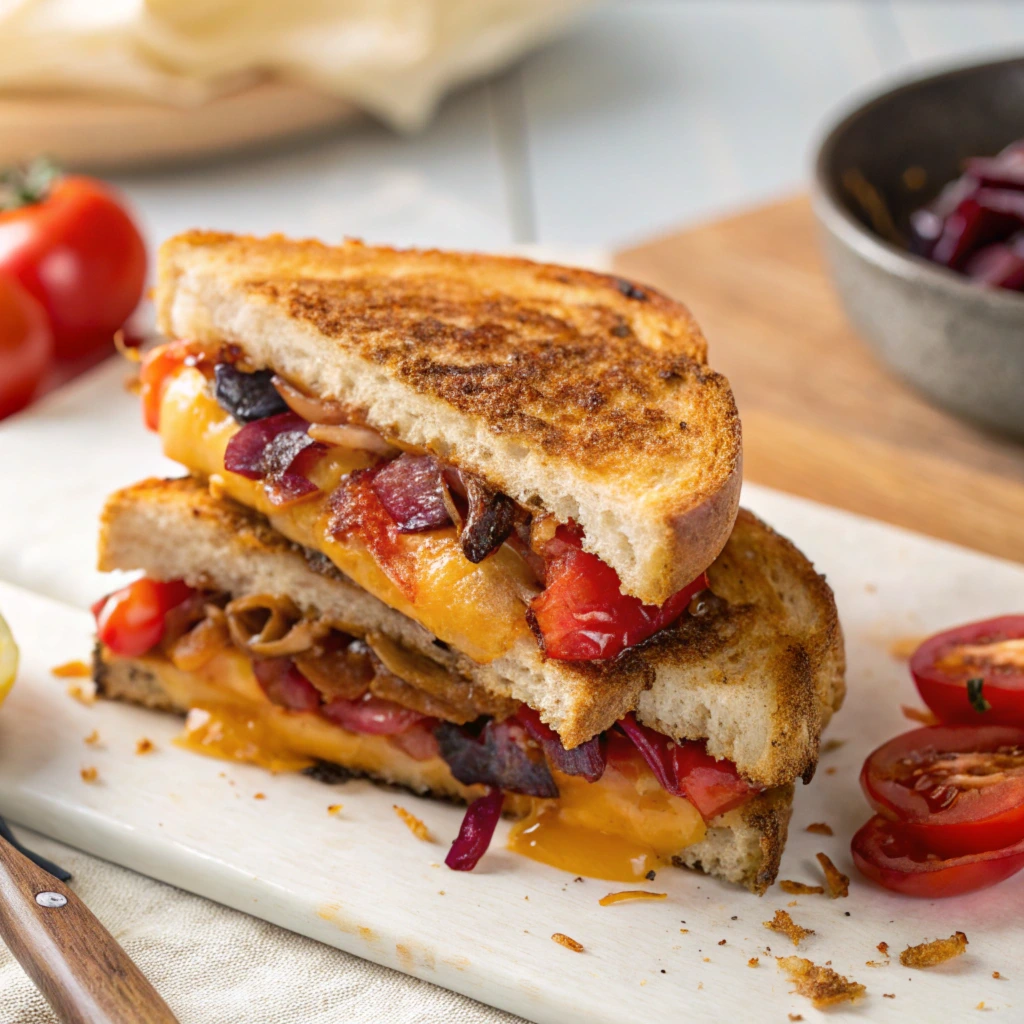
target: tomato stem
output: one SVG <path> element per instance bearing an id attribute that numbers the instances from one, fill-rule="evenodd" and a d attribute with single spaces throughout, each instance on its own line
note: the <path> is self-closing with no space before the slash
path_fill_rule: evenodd
<path id="1" fill-rule="evenodd" d="M 48 196 L 53 184 L 61 175 L 61 169 L 55 161 L 47 157 L 39 157 L 27 163 L 4 168 L 0 173 L 0 211 L 12 210 L 44 201 Z"/>

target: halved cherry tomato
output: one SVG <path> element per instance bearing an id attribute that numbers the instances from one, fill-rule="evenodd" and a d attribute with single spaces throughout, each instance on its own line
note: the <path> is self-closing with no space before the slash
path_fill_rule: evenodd
<path id="1" fill-rule="evenodd" d="M 149 351 L 143 358 L 139 371 L 140 389 L 140 397 L 145 425 L 152 431 L 159 430 L 159 413 L 165 387 L 171 376 L 187 363 L 192 354 L 188 343 L 183 341 L 175 341 L 157 347 Z"/>
<path id="2" fill-rule="evenodd" d="M 121 200 L 99 181 L 84 177 L 33 176 L 26 171 L 15 203 L 0 209 L 0 270 L 14 276 L 45 307 L 54 335 L 58 358 L 75 358 L 111 343 L 114 332 L 123 325 L 141 299 L 146 273 L 146 250 L 141 235 Z"/>
<path id="3" fill-rule="evenodd" d="M 876 814 L 853 837 L 851 847 L 854 863 L 865 876 L 886 888 L 907 895 L 928 898 L 956 896 L 990 886 L 1004 880 L 1024 868 L 1024 840 L 1008 847 L 946 859 L 926 851 L 906 835 L 903 827 Z"/>
<path id="4" fill-rule="evenodd" d="M 911 657 L 910 668 L 922 699 L 942 722 L 1002 724 L 1024 727 L 1024 615 L 1011 615 L 971 623 L 937 634 L 924 641 Z M 982 679 L 981 698 L 991 706 L 985 711 L 979 711 L 969 698 L 967 684 L 970 679 Z"/>
<path id="5" fill-rule="evenodd" d="M 53 339 L 44 308 L 15 280 L 0 273 L 0 420 L 28 404 L 50 366 L 53 358 Z"/>
<path id="6" fill-rule="evenodd" d="M 193 594 L 194 590 L 182 581 L 160 582 L 144 577 L 94 603 L 92 608 L 97 624 L 97 634 L 100 641 L 116 654 L 126 657 L 136 657 L 147 653 L 159 643 L 164 634 L 166 613 Z"/>
<path id="7" fill-rule="evenodd" d="M 616 571 L 596 556 L 583 550 L 581 533 L 577 528 L 561 525 L 545 548 L 547 587 L 531 604 L 531 610 L 541 635 L 546 656 L 556 660 L 579 661 L 613 658 L 627 648 L 640 643 L 681 616 L 694 595 L 707 587 L 707 576 L 703 574 L 660 606 L 645 605 L 638 598 L 621 593 L 621 583 Z"/>
<path id="8" fill-rule="evenodd" d="M 862 788 L 876 813 L 900 823 L 906 835 L 923 848 L 943 856 L 958 856 L 1007 847 L 1024 839 L 1024 729 L 1000 726 L 934 726 L 908 731 L 878 748 L 866 759 L 860 777 Z"/>

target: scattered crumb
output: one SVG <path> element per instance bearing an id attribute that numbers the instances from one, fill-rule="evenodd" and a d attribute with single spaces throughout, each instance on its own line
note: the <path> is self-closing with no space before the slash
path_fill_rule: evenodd
<path id="1" fill-rule="evenodd" d="M 883 993 L 883 998 L 895 999 L 896 997 L 894 993 Z"/>
<path id="2" fill-rule="evenodd" d="M 666 899 L 668 893 L 658 893 L 639 890 L 629 890 L 618 892 L 610 893 L 603 897 L 598 901 L 601 906 L 606 906 L 622 902 L 637 900 L 652 900 L 656 901 Z"/>
<path id="3" fill-rule="evenodd" d="M 796 900 L 792 900 L 787 903 L 787 907 L 794 907 L 798 905 L 798 901 Z"/>
<path id="4" fill-rule="evenodd" d="M 261 792 L 255 793 L 253 798 L 257 800 L 262 800 L 266 799 L 265 793 Z"/>
<path id="5" fill-rule="evenodd" d="M 962 954 L 968 944 L 968 939 L 963 932 L 958 931 L 946 939 L 939 939 L 914 946 L 910 946 L 900 953 L 900 962 L 903 966 L 911 968 L 924 968 L 936 965 L 944 962 Z"/>
<path id="6" fill-rule="evenodd" d="M 98 779 L 98 770 L 93 766 L 82 767 L 80 771 L 80 775 L 83 782 L 90 783 L 95 783 Z"/>
<path id="7" fill-rule="evenodd" d="M 74 699 L 85 705 L 90 705 L 94 704 L 97 698 L 96 686 L 94 682 L 90 680 L 84 684 L 80 683 L 73 683 L 67 687 L 67 694 Z"/>
<path id="8" fill-rule="evenodd" d="M 874 961 L 870 960 L 865 962 L 865 965 L 872 968 L 877 967 L 882 967 L 887 965 L 882 962 Z"/>
<path id="9" fill-rule="evenodd" d="M 651 881 L 655 880 L 656 876 L 656 872 L 652 869 L 647 872 L 645 876 L 646 879 Z"/>
<path id="10" fill-rule="evenodd" d="M 424 842 L 433 842 L 433 838 L 424 822 L 418 818 L 406 809 L 398 805 L 393 805 L 394 810 L 398 816 L 405 824 L 415 837 Z"/>
<path id="11" fill-rule="evenodd" d="M 818 966 L 806 959 L 795 956 L 777 958 L 777 964 L 785 971 L 796 986 L 796 992 L 812 1000 L 814 1006 L 819 1009 L 845 1002 L 854 1002 L 865 996 L 866 990 L 863 985 L 844 977 L 827 967 Z"/>
<path id="12" fill-rule="evenodd" d="M 791 880 L 780 880 L 779 885 L 783 892 L 793 895 L 823 894 L 825 889 L 821 886 L 814 886 Z"/>
<path id="13" fill-rule="evenodd" d="M 998 971 L 993 971 L 992 974 L 992 978 L 997 980 L 1002 979 L 1002 974 Z"/>
<path id="14" fill-rule="evenodd" d="M 976 1009 L 981 1010 L 985 1010 L 986 1008 L 984 1001 L 981 1001 L 977 1004 Z"/>
<path id="15" fill-rule="evenodd" d="M 442 896 L 446 895 L 446 891 L 444 890 L 440 890 L 439 889 L 438 894 Z"/>
<path id="16" fill-rule="evenodd" d="M 144 737 L 137 740 L 135 753 L 138 755 L 143 755 L 151 752 L 156 748 L 150 739 Z"/>
<path id="17" fill-rule="evenodd" d="M 881 941 L 876 945 L 877 950 L 885 956 L 889 956 L 889 947 L 887 942 Z"/>
<path id="18" fill-rule="evenodd" d="M 937 719 L 930 711 L 916 708 L 906 705 L 901 705 L 901 710 L 905 718 L 919 723 L 925 725 L 933 725 L 937 724 Z"/>
<path id="19" fill-rule="evenodd" d="M 60 678 L 88 678 L 91 674 L 91 667 L 81 660 L 72 660 L 52 668 L 51 671 L 54 676 Z"/>
<path id="20" fill-rule="evenodd" d="M 708 957 L 704 957 L 703 960 L 703 962 L 710 962 L 710 958 Z"/>
<path id="21" fill-rule="evenodd" d="M 830 776 L 836 774 L 837 769 L 834 767 L 829 767 L 825 769 L 825 774 Z"/>
<path id="22" fill-rule="evenodd" d="M 834 835 L 833 829 L 826 823 L 822 822 L 810 823 L 805 830 L 806 832 L 830 836 Z"/>
<path id="23" fill-rule="evenodd" d="M 872 594 L 877 593 L 877 585 L 869 582 L 865 584 L 864 589 L 866 593 Z"/>
<path id="24" fill-rule="evenodd" d="M 791 939 L 794 945 L 798 946 L 801 940 L 815 933 L 810 929 L 806 929 L 796 924 L 785 910 L 776 910 L 773 920 L 763 922 L 764 927 L 784 935 Z"/>
<path id="25" fill-rule="evenodd" d="M 826 854 L 819 852 L 816 857 L 824 872 L 829 897 L 834 899 L 848 896 L 850 879 L 836 868 L 832 861 Z"/>
<path id="26" fill-rule="evenodd" d="M 688 933 L 690 929 L 685 928 L 681 928 L 679 931 L 684 934 Z"/>
<path id="27" fill-rule="evenodd" d="M 584 947 L 581 943 L 562 933 L 555 932 L 551 937 L 553 941 L 574 952 L 580 953 L 584 952 Z"/>
<path id="28" fill-rule="evenodd" d="M 748 959 L 747 966 L 751 968 L 755 968 L 759 966 L 759 962 L 760 962 L 758 957 L 752 957 Z"/>
<path id="29" fill-rule="evenodd" d="M 327 813 L 333 816 L 337 815 L 341 812 L 343 805 L 341 804 L 332 804 L 327 806 Z"/>
<path id="30" fill-rule="evenodd" d="M 725 939 L 721 939 L 723 940 L 719 940 L 718 944 L 719 946 L 723 946 L 727 944 L 727 940 Z"/>
<path id="31" fill-rule="evenodd" d="M 794 1022 L 798 1022 L 804 1019 L 801 1014 L 788 1013 L 788 1017 L 789 1021 Z"/>
<path id="32" fill-rule="evenodd" d="M 820 751 L 822 755 L 830 753 L 842 747 L 846 742 L 845 740 L 837 739 L 829 739 L 821 746 Z"/>
<path id="33" fill-rule="evenodd" d="M 83 742 L 88 745 L 97 745 L 100 741 L 100 736 L 97 730 L 94 729 L 91 733 L 84 738 Z"/>

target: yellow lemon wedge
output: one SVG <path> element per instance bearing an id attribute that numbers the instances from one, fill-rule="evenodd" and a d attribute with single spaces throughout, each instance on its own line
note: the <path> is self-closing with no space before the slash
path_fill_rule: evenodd
<path id="1" fill-rule="evenodd" d="M 1 705 L 13 686 L 16 677 L 18 664 L 18 649 L 8 625 L 1 615 L 0 618 L 0 703 Z"/>

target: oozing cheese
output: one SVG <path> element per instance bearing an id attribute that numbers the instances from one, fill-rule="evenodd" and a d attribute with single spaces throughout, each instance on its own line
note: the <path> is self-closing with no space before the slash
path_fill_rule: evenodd
<path id="1" fill-rule="evenodd" d="M 351 733 L 315 713 L 290 711 L 272 704 L 261 691 L 247 658 L 233 649 L 219 653 L 198 670 L 188 673 L 178 670 L 166 658 L 156 655 L 132 660 L 152 673 L 177 706 L 191 709 L 183 735 L 176 742 L 181 746 L 205 755 L 257 764 L 273 771 L 297 771 L 321 760 L 418 789 L 469 800 L 484 793 L 482 787 L 465 787 L 453 778 L 443 759 L 415 760 L 386 737 Z M 522 818 L 511 830 L 509 849 L 577 875 L 623 881 L 636 881 L 686 847 L 704 839 L 706 825 L 688 800 L 666 794 L 648 773 L 641 772 L 639 780 L 630 780 L 610 766 L 597 784 L 553 771 L 561 796 L 554 801 L 507 794 L 504 811 Z M 119 660 L 108 652 L 105 656 L 110 663 Z"/>
<path id="2" fill-rule="evenodd" d="M 202 372 L 185 366 L 168 382 L 160 409 L 160 433 L 165 454 L 197 474 L 208 477 L 229 497 L 267 516 L 273 526 L 292 541 L 323 553 L 347 576 L 389 606 L 416 620 L 434 635 L 482 664 L 506 654 L 519 637 L 529 634 L 524 596 L 531 586 L 531 576 L 521 558 L 506 545 L 478 565 L 471 564 L 462 553 L 454 528 L 398 536 L 398 542 L 413 561 L 416 592 L 413 601 L 390 579 L 355 533 L 339 540 L 327 533 L 327 497 L 345 474 L 370 464 L 373 458 L 362 452 L 335 447 L 318 465 L 311 477 L 323 493 L 309 500 L 281 509 L 270 503 L 261 481 L 252 481 L 224 470 L 224 451 L 239 428 L 231 416 L 219 407 Z"/>

